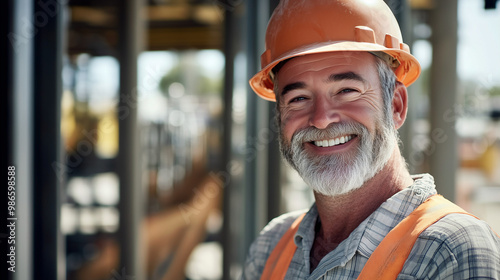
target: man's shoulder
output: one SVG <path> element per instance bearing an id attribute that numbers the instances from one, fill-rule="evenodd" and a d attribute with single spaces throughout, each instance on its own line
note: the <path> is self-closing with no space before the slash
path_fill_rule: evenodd
<path id="1" fill-rule="evenodd" d="M 449 249 L 454 251 L 480 247 L 488 248 L 500 255 L 500 239 L 486 222 L 470 215 L 454 213 L 444 217 L 424 231 L 420 236 L 420 238 L 438 241 L 446 245 Z"/>
<path id="2" fill-rule="evenodd" d="M 444 217 L 429 227 L 420 234 L 405 264 L 402 275 L 411 275 L 416 279 L 424 278 L 429 279 L 468 279 L 474 275 L 482 279 L 497 279 L 500 275 L 500 239 L 490 227 L 487 223 L 472 216 L 465 214 L 454 213 Z"/>
<path id="3" fill-rule="evenodd" d="M 264 251 L 268 253 L 274 248 L 283 235 L 290 227 L 295 220 L 302 214 L 306 212 L 306 210 L 300 210 L 283 214 L 271 220 L 262 230 L 259 235 L 254 242 L 252 246 L 260 251 Z"/>
<path id="4" fill-rule="evenodd" d="M 243 272 L 243 279 L 258 279 L 262 273 L 266 262 L 271 252 L 284 234 L 298 217 L 307 210 L 300 210 L 287 213 L 273 219 L 265 226 L 250 247 Z"/>
<path id="5" fill-rule="evenodd" d="M 264 235 L 278 235 L 281 237 L 284 233 L 299 216 L 304 213 L 307 212 L 307 209 L 304 209 L 283 214 L 271 220 L 262 230 L 260 234 L 261 236 Z"/>

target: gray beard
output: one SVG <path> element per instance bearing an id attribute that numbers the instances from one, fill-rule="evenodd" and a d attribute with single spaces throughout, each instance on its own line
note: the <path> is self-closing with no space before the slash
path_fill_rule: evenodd
<path id="1" fill-rule="evenodd" d="M 333 124 L 325 129 L 320 129 L 309 127 L 295 133 L 292 137 L 291 145 L 285 141 L 281 132 L 280 135 L 280 149 L 284 157 L 314 191 L 327 196 L 337 196 L 358 189 L 382 169 L 389 159 L 397 142 L 397 134 L 391 118 L 389 123 L 384 123 L 381 119 L 377 120 L 375 134 L 371 135 L 366 127 L 358 123 L 341 123 Z M 308 154 L 304 147 L 304 143 L 316 140 L 331 139 L 345 135 L 355 135 L 359 140 L 358 148 L 346 153 L 321 156 Z"/>

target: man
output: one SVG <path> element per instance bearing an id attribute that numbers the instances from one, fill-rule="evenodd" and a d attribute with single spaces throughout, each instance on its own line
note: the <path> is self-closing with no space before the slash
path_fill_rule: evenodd
<path id="1" fill-rule="evenodd" d="M 280 148 L 283 156 L 313 190 L 316 202 L 304 216 L 302 212 L 289 213 L 275 219 L 266 226 L 251 247 L 243 273 L 245 279 L 500 279 L 500 239 L 488 225 L 441 198 L 437 197 L 433 180 L 429 174 L 411 176 L 400 153 L 397 130 L 404 123 L 408 106 L 407 87 L 419 77 L 420 66 L 403 42 L 398 25 L 390 9 L 380 0 L 281 0 L 269 23 L 266 35 L 266 50 L 262 56 L 262 70 L 250 80 L 251 87 L 264 99 L 276 101 L 280 131 Z"/>

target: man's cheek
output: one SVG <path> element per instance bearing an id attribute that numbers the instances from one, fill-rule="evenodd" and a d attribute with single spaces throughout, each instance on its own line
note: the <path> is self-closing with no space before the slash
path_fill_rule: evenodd
<path id="1" fill-rule="evenodd" d="M 279 123 L 280 131 L 284 138 L 287 140 L 291 139 L 292 133 L 290 133 L 290 129 L 291 129 L 289 125 L 290 123 L 290 119 L 285 117 L 283 114 L 282 116 Z"/>

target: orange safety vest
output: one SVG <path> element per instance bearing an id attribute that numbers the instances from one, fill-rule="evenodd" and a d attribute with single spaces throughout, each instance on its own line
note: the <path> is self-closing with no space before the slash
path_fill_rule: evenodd
<path id="1" fill-rule="evenodd" d="M 357 279 L 396 279 L 412 249 L 415 242 L 419 235 L 427 228 L 445 216 L 452 213 L 458 213 L 467 214 L 475 217 L 456 205 L 439 195 L 433 195 L 418 207 L 414 211 L 391 230 L 372 254 Z M 298 229 L 300 223 L 305 214 L 297 218 L 280 240 L 271 253 L 267 261 L 262 275 L 260 280 L 277 279 L 284 279 L 287 271 L 297 247 L 294 242 L 294 236 Z"/>

